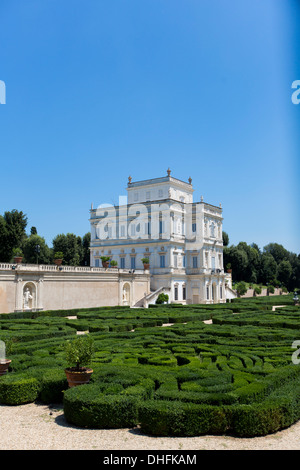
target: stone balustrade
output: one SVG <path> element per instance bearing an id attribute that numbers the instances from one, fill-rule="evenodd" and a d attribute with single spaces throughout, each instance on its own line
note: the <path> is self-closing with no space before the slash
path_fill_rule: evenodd
<path id="1" fill-rule="evenodd" d="M 59 271 L 68 272 L 86 273 L 97 272 L 110 272 L 143 274 L 145 270 L 139 269 L 132 270 L 130 269 L 121 269 L 114 267 L 109 268 L 99 267 L 75 266 L 62 265 L 60 266 L 55 265 L 33 264 L 27 264 L 5 263 L 0 263 L 0 271 L 9 271 L 13 270 L 17 271 L 40 272 L 55 272 Z"/>

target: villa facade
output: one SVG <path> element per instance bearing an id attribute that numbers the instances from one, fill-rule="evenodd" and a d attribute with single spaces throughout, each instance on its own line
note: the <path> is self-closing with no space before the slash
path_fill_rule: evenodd
<path id="1" fill-rule="evenodd" d="M 132 271 L 143 269 L 143 260 L 149 259 L 151 294 L 147 294 L 149 303 L 153 302 L 155 294 L 163 291 L 168 293 L 170 301 L 184 304 L 201 303 L 226 303 L 226 290 L 225 283 L 227 276 L 224 271 L 223 263 L 222 216 L 222 207 L 209 204 L 203 201 L 203 197 L 198 203 L 193 201 L 193 187 L 191 178 L 186 182 L 173 177 L 169 169 L 164 177 L 134 182 L 129 176 L 127 187 L 127 197 L 120 197 L 118 206 L 108 205 L 101 205 L 90 210 L 91 241 L 90 248 L 90 262 L 92 267 L 101 266 L 101 259 L 105 256 L 117 262 L 117 266 L 122 269 L 128 269 Z"/>

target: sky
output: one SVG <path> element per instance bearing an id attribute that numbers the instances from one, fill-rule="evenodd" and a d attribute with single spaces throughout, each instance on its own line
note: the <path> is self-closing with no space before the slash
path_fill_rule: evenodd
<path id="1" fill-rule="evenodd" d="M 299 33 L 300 8 L 297 0 L 114 0 L 0 0 L 0 80 L 5 83 L 6 97 L 5 104 L 0 104 L 0 214 L 13 209 L 22 210 L 28 217 L 27 232 L 33 225 L 49 245 L 57 234 L 70 232 L 82 236 L 89 231 L 89 209 L 105 203 L 118 204 L 119 196 L 125 196 L 129 174 L 136 181 L 164 176 L 170 167 L 173 177 L 186 181 L 192 177 L 195 200 L 223 206 L 223 230 L 228 233 L 230 244 L 255 243 L 261 248 L 272 242 L 280 243 L 291 252 L 300 253 L 299 188 L 300 106 L 291 101 L 293 81 L 300 80 Z"/>

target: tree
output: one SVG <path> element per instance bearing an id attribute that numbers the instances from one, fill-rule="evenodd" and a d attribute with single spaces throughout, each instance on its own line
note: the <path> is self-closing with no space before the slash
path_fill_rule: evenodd
<path id="1" fill-rule="evenodd" d="M 231 264 L 232 272 L 232 276 L 233 280 L 242 280 L 245 278 L 245 274 L 248 266 L 248 259 L 247 254 L 244 249 L 233 246 L 228 247 L 224 247 L 223 253 L 224 257 L 224 263 L 225 267 L 229 262 Z"/>
<path id="2" fill-rule="evenodd" d="M 261 259 L 261 263 L 258 281 L 263 283 L 264 284 L 268 283 L 273 280 L 277 278 L 277 264 L 274 258 L 270 253 L 266 252 L 262 254 Z"/>
<path id="3" fill-rule="evenodd" d="M 290 261 L 292 268 L 292 273 L 290 277 L 289 282 L 287 287 L 289 291 L 291 291 L 300 286 L 300 253 L 298 256 L 294 253 L 290 253 Z"/>
<path id="4" fill-rule="evenodd" d="M 53 252 L 62 252 L 64 256 L 63 257 L 63 264 L 75 266 L 79 266 L 83 257 L 83 253 L 81 237 L 77 237 L 75 234 L 71 233 L 65 234 L 60 234 L 56 236 L 53 240 Z"/>
<path id="5" fill-rule="evenodd" d="M 223 246 L 228 246 L 229 244 L 229 238 L 228 234 L 224 231 L 222 232 Z"/>
<path id="6" fill-rule="evenodd" d="M 23 242 L 27 236 L 25 231 L 27 224 L 27 216 L 21 211 L 17 211 L 15 208 L 14 210 L 5 212 L 3 217 L 0 217 L 0 247 L 1 261 L 5 261 L 9 262 L 12 256 L 13 248 L 21 248 Z"/>
<path id="7" fill-rule="evenodd" d="M 32 226 L 34 227 L 31 227 L 30 232 L 31 235 L 36 235 L 37 233 L 37 231 L 36 227 Z"/>
<path id="8" fill-rule="evenodd" d="M 7 244 L 8 234 L 6 222 L 3 216 L 0 216 L 0 261 L 7 262 L 10 260 L 10 256 L 11 252 L 7 249 Z"/>
<path id="9" fill-rule="evenodd" d="M 162 293 L 160 293 L 157 298 L 156 303 L 157 304 L 162 304 L 166 302 L 167 303 L 168 303 L 169 298 L 168 294 Z"/>
<path id="10" fill-rule="evenodd" d="M 239 297 L 245 294 L 247 291 L 248 290 L 247 287 L 246 283 L 243 281 L 241 281 L 237 284 L 236 289 L 237 293 Z"/>
<path id="11" fill-rule="evenodd" d="M 82 260 L 81 264 L 85 266 L 90 266 L 90 247 L 91 233 L 89 232 L 83 236 L 82 243 L 82 251 L 83 253 Z"/>
<path id="12" fill-rule="evenodd" d="M 292 274 L 292 267 L 289 261 L 285 260 L 283 260 L 279 263 L 278 268 L 278 278 L 281 283 L 285 286 L 288 286 L 290 278 Z"/>
<path id="13" fill-rule="evenodd" d="M 272 255 L 277 264 L 284 260 L 289 260 L 290 253 L 281 245 L 276 243 L 269 243 L 269 244 L 265 246 L 263 250 L 264 252 Z"/>
<path id="14" fill-rule="evenodd" d="M 22 247 L 24 255 L 25 261 L 27 263 L 36 263 L 37 261 L 42 264 L 49 264 L 51 260 L 51 251 L 46 243 L 44 238 L 38 235 L 34 234 L 27 238 L 23 243 Z M 36 248 L 38 244 L 39 248 L 39 252 L 38 254 Z"/>

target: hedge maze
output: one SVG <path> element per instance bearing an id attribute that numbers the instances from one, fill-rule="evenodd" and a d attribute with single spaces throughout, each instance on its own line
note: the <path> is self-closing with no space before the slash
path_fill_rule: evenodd
<path id="1" fill-rule="evenodd" d="M 153 306 L 148 309 L 133 309 L 122 307 L 31 313 L 0 314 L 0 337 L 1 341 L 14 340 L 9 373 L 0 378 L 0 404 L 17 405 L 36 401 L 44 403 L 63 403 L 65 417 L 69 423 L 80 427 L 101 428 L 140 427 L 144 433 L 160 436 L 194 436 L 204 434 L 232 434 L 238 436 L 262 436 L 287 427 L 300 419 L 300 366 L 292 362 L 293 342 L 300 339 L 300 307 L 294 306 L 291 295 L 248 299 L 235 299 L 232 303 L 219 305 L 171 305 Z M 78 332 L 86 332 L 94 338 L 95 352 L 91 366 L 94 370 L 91 383 L 69 389 L 64 371 L 67 366 L 64 351 L 64 342 L 75 337 Z M 272 305 L 281 306 L 273 312 Z"/>

